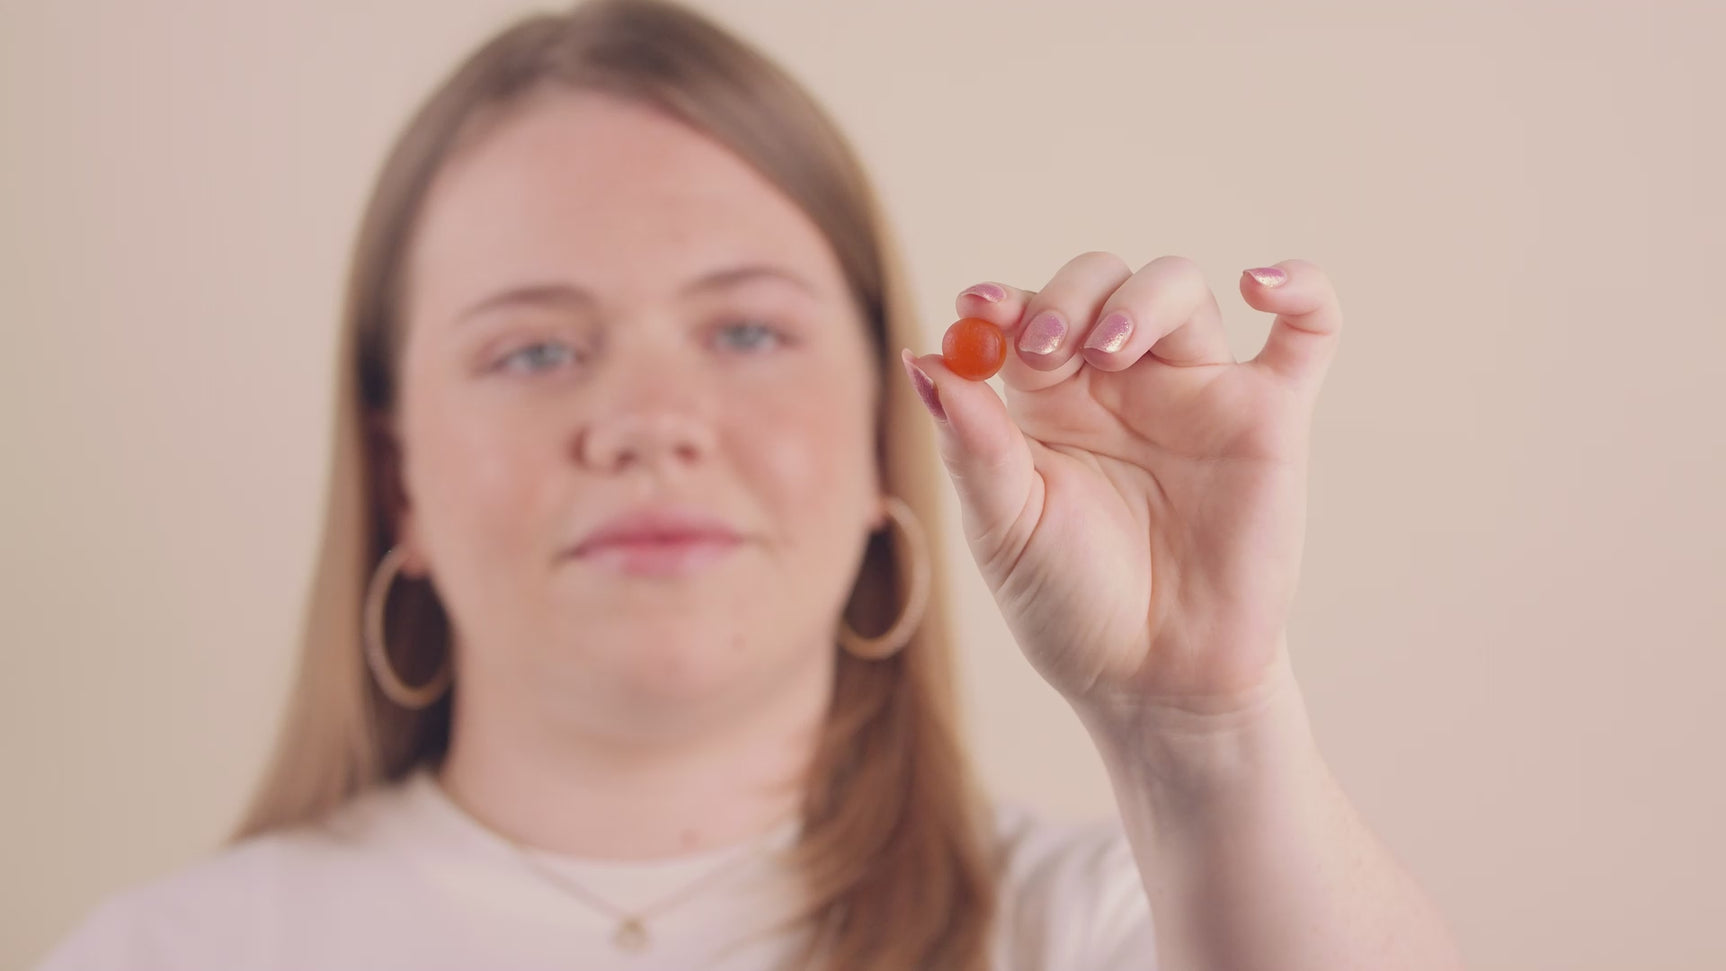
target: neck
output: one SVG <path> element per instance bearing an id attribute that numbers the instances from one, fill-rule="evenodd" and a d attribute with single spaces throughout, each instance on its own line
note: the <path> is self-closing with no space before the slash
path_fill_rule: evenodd
<path id="1" fill-rule="evenodd" d="M 739 715 L 674 737 L 635 742 L 573 728 L 554 719 L 539 718 L 514 695 L 465 679 L 453 713 L 450 749 L 437 779 L 453 801 L 481 824 L 518 843 L 558 853 L 603 860 L 651 860 L 705 851 L 746 842 L 793 818 L 801 809 L 810 763 L 818 744 L 831 698 L 832 658 L 824 657 L 780 686 L 769 699 L 733 708 Z"/>

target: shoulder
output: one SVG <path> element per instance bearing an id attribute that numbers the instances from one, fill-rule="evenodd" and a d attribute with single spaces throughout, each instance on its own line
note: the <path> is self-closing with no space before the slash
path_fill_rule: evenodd
<path id="1" fill-rule="evenodd" d="M 266 955 L 280 952 L 278 945 L 315 910 L 328 910 L 357 889 L 376 884 L 379 870 L 389 868 L 387 843 L 375 837 L 390 800 L 368 795 L 355 800 L 318 824 L 256 836 L 215 851 L 175 871 L 108 895 L 45 959 L 38 971 L 67 971 L 92 968 L 144 970 L 214 966 L 245 968 L 266 966 Z"/>
<path id="2" fill-rule="evenodd" d="M 40 971 L 69 971 L 86 968 L 151 969 L 190 965 L 212 960 L 241 962 L 249 940 L 255 940 L 261 926 L 269 924 L 272 898 L 316 873 L 309 860 L 323 848 L 306 833 L 259 837 L 217 852 L 171 873 L 109 895 L 48 957 Z"/>
<path id="3" fill-rule="evenodd" d="M 999 856 L 999 913 L 996 930 L 1003 971 L 1039 971 L 1048 967 L 1104 971 L 1152 968 L 1155 961 L 1150 909 L 1132 850 L 1118 819 L 1103 819 L 1079 823 L 1051 821 L 1021 806 L 1004 803 L 995 807 L 994 818 Z"/>

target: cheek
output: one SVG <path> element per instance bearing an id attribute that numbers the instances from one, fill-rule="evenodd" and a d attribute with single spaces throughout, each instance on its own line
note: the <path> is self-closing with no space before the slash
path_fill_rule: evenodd
<path id="1" fill-rule="evenodd" d="M 493 561 L 528 539 L 533 510 L 543 507 L 547 487 L 556 482 L 542 441 L 528 422 L 499 420 L 468 400 L 459 408 L 454 401 L 429 397 L 424 401 L 415 430 L 418 453 L 413 470 L 427 543 L 459 552 L 454 560 Z"/>
<path id="2" fill-rule="evenodd" d="M 873 426 L 866 395 L 842 382 L 829 382 L 825 388 L 806 386 L 797 395 L 758 399 L 740 417 L 732 433 L 743 468 L 770 514 L 798 545 L 828 542 L 827 530 L 853 530 L 874 489 Z"/>

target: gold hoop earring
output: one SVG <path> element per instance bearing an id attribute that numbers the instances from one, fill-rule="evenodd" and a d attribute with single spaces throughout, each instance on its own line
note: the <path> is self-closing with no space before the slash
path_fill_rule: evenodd
<path id="1" fill-rule="evenodd" d="M 905 559 L 909 558 L 910 591 L 904 608 L 895 623 L 885 632 L 873 638 L 866 638 L 854 631 L 841 616 L 838 637 L 845 650 L 863 660 L 881 660 L 893 656 L 905 646 L 923 618 L 929 593 L 931 566 L 926 535 L 919 520 L 909 505 L 897 497 L 889 496 L 884 501 L 885 509 L 904 539 L 904 543 L 895 543 L 895 560 L 900 571 L 907 570 Z"/>
<path id="2" fill-rule="evenodd" d="M 400 707 L 411 710 L 423 709 L 437 700 L 450 686 L 452 679 L 451 663 L 447 656 L 436 675 L 423 686 L 410 686 L 402 681 L 391 665 L 384 643 L 384 608 L 387 595 L 407 555 L 400 546 L 389 549 L 370 578 L 365 596 L 363 637 L 365 658 L 371 673 L 386 696 Z"/>

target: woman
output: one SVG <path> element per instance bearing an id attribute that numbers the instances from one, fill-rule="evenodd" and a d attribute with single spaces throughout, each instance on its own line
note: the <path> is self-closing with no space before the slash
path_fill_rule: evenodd
<path id="1" fill-rule="evenodd" d="M 1318 268 L 1297 260 L 1247 273 L 1242 296 L 1277 318 L 1264 352 L 1248 363 L 1231 359 L 1215 301 L 1190 262 L 1163 258 L 1134 273 L 1108 253 L 1077 256 L 1036 293 L 991 283 L 961 293 L 955 311 L 998 323 L 1015 343 L 1003 373 L 1007 399 L 903 348 L 917 340 L 905 285 L 858 163 L 819 107 L 769 60 L 699 17 L 668 3 L 621 0 L 524 20 L 484 45 L 421 108 L 388 158 L 360 230 L 346 304 L 330 502 L 297 686 L 276 758 L 234 844 L 212 859 L 110 901 L 48 960 L 47 967 L 402 968 L 1455 968 L 1441 920 L 1353 814 L 1314 750 L 1283 636 L 1300 559 L 1308 417 L 1341 325 L 1337 300 Z M 943 584 L 935 571 L 936 445 L 959 492 L 968 543 L 1022 650 L 1081 716 L 1109 766 L 1125 830 L 1053 827 L 983 803 L 956 743 Z M 910 388 L 889 377 L 898 350 Z"/>

